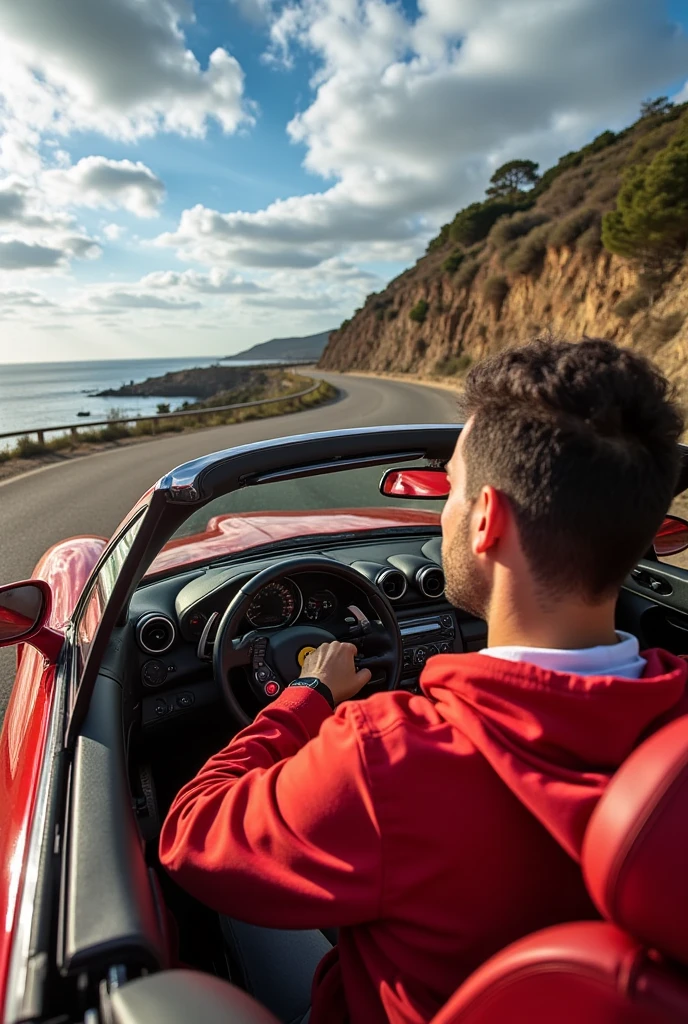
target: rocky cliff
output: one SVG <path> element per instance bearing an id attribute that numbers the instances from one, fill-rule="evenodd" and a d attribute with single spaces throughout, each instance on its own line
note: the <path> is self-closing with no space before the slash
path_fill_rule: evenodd
<path id="1" fill-rule="evenodd" d="M 605 132 L 604 141 L 563 159 L 564 169 L 544 183 L 526 209 L 499 218 L 483 239 L 471 245 L 456 243 L 464 224 L 445 226 L 427 254 L 380 293 L 369 296 L 361 310 L 333 334 L 319 365 L 324 368 L 443 376 L 461 374 L 473 362 L 506 346 L 521 345 L 544 331 L 565 339 L 579 339 L 584 335 L 605 337 L 648 354 L 677 382 L 688 405 L 688 261 L 679 261 L 652 290 L 639 281 L 638 263 L 612 254 L 601 245 L 600 224 L 605 212 L 614 208 L 626 166 L 639 159 L 650 160 L 688 120 L 685 110 L 683 116 L 640 123 L 617 136 Z"/>

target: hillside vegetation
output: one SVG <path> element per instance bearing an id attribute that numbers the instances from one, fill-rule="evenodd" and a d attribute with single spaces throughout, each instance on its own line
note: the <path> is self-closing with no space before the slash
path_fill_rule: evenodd
<path id="1" fill-rule="evenodd" d="M 688 402 L 688 104 L 674 106 L 664 99 L 644 103 L 640 120 L 618 134 L 607 130 L 579 151 L 568 153 L 541 176 L 538 165 L 527 159 L 512 160 L 494 173 L 484 200 L 460 210 L 429 244 L 425 256 L 382 291 L 369 296 L 362 308 L 333 334 L 320 362 L 321 367 L 442 376 L 462 375 L 473 362 L 506 346 L 523 344 L 544 332 L 574 340 L 586 335 L 607 337 L 640 350 L 656 360 L 678 384 Z"/>

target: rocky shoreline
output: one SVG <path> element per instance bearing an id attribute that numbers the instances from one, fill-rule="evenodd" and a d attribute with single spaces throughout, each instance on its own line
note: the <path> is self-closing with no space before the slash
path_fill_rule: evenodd
<path id="1" fill-rule="evenodd" d="M 229 392 L 249 386 L 263 386 L 268 378 L 267 370 L 255 367 L 230 367 L 217 364 L 209 367 L 189 369 L 167 373 L 159 377 L 151 377 L 142 382 L 128 384 L 116 389 L 107 389 L 97 393 L 97 397 L 158 397 L 162 398 L 191 397 L 201 400 L 207 400 L 220 393 Z"/>

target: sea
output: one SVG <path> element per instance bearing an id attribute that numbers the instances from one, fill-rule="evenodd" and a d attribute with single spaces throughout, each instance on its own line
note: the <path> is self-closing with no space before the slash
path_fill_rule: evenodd
<path id="1" fill-rule="evenodd" d="M 205 367 L 224 361 L 215 356 L 147 359 L 14 364 L 0 364 L 0 435 L 12 431 L 28 431 L 43 427 L 61 426 L 79 423 L 86 427 L 89 422 L 108 418 L 115 409 L 123 416 L 154 413 L 160 401 L 170 401 L 173 407 L 184 401 L 184 396 L 172 399 L 128 397 L 95 397 L 98 391 L 117 388 L 132 381 L 138 382 L 170 372 L 197 367 Z M 258 360 L 242 361 L 232 359 L 230 365 L 258 365 Z M 16 438 L 4 441 L 0 437 L 0 447 L 7 447 L 16 443 Z M 266 365 L 273 361 L 261 361 Z"/>

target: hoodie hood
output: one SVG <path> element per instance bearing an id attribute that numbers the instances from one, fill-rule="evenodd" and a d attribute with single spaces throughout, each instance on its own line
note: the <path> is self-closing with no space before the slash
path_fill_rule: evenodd
<path id="1" fill-rule="evenodd" d="M 614 772 L 644 737 L 669 720 L 688 712 L 688 701 L 685 694 L 688 663 L 664 650 L 654 649 L 642 654 L 648 664 L 641 679 L 566 674 L 478 654 L 444 655 L 431 659 L 421 677 L 421 689 L 434 703 L 440 716 L 467 736 L 509 788 L 573 858 L 579 862 L 583 838 L 591 814 Z"/>

